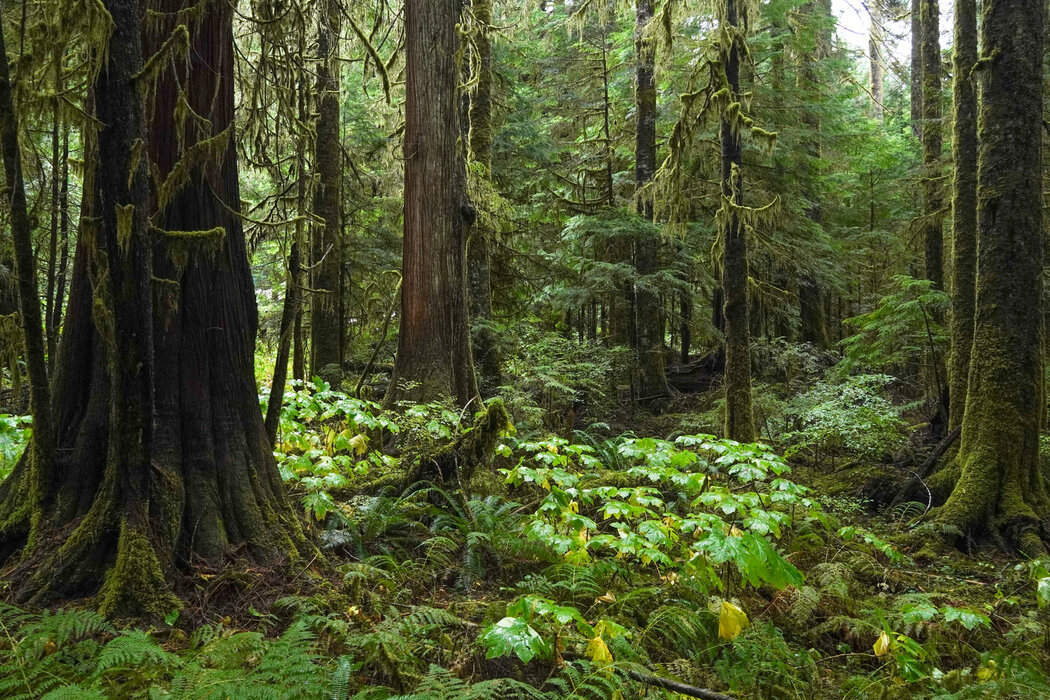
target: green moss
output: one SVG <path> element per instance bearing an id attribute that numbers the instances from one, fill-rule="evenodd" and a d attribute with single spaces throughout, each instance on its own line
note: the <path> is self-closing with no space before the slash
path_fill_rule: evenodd
<path id="1" fill-rule="evenodd" d="M 179 600 L 169 591 L 154 548 L 145 533 L 140 529 L 129 524 L 125 517 L 121 523 L 116 562 L 107 575 L 99 595 L 99 612 L 109 617 L 120 616 L 137 616 L 151 614 L 162 616 L 181 607 Z"/>
<path id="2" fill-rule="evenodd" d="M 409 477 L 409 482 L 435 478 L 442 481 L 468 481 L 478 465 L 487 463 L 492 453 L 500 434 L 511 427 L 510 417 L 505 406 L 500 399 L 492 399 L 484 412 L 479 413 L 472 425 L 453 441 L 437 449 L 435 453 L 421 457 Z"/>

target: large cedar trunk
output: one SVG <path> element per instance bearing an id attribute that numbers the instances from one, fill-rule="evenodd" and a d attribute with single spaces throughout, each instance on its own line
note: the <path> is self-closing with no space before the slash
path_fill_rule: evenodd
<path id="1" fill-rule="evenodd" d="M 748 261 L 744 226 L 736 210 L 730 208 L 725 214 L 721 234 L 723 238 L 722 286 L 725 343 L 726 437 L 742 442 L 751 442 L 755 439 L 752 411 L 750 339 L 749 340 Z M 742 148 L 740 132 L 736 125 L 724 117 L 720 125 L 722 166 L 721 175 L 721 189 L 723 198 L 727 201 L 722 207 L 729 207 L 729 201 L 738 206 L 743 205 Z M 725 67 L 727 81 L 734 101 L 741 100 L 739 75 L 742 37 L 740 26 L 737 0 L 727 0 L 726 22 L 734 29 L 734 38 L 727 52 Z"/>
<path id="2" fill-rule="evenodd" d="M 193 4 L 183 0 L 156 0 L 149 5 L 168 19 L 138 25 L 144 9 L 137 0 L 105 0 L 114 23 L 108 58 L 93 90 L 99 128 L 86 222 L 78 240 L 68 312 L 53 385 L 57 451 L 53 478 L 43 485 L 46 507 L 30 516 L 40 525 L 24 555 L 8 573 L 19 600 L 100 593 L 100 608 L 111 614 L 167 613 L 176 602 L 164 590 L 168 572 L 198 558 L 216 560 L 236 552 L 261 562 L 290 557 L 307 548 L 298 519 L 286 499 L 264 429 L 252 372 L 257 309 L 240 221 L 236 158 L 233 137 L 233 54 L 231 6 L 217 2 L 184 29 L 176 28 L 175 13 Z M 188 29 L 189 59 L 165 60 L 147 106 L 141 100 L 142 61 Z M 24 460 L 0 489 L 0 515 L 17 514 L 19 494 L 29 488 Z M 27 523 L 5 518 L 0 540 L 6 554 L 25 543 Z M 191 117 L 177 124 L 178 84 L 185 87 L 188 106 L 211 124 Z M 156 174 L 151 189 L 146 167 Z"/>
<path id="3" fill-rule="evenodd" d="M 986 0 L 983 13 L 982 50 L 990 59 L 980 72 L 982 102 L 979 122 L 978 223 L 976 298 L 974 334 L 958 462 L 962 469 L 955 487 L 940 513 L 940 521 L 966 532 L 988 527 L 1032 557 L 1046 552 L 1041 541 L 1047 538 L 1050 500 L 1039 462 L 1039 426 L 1044 397 L 1042 390 L 1042 242 L 1041 142 L 1043 90 L 1044 3 Z"/>
<path id="4" fill-rule="evenodd" d="M 451 396 L 462 406 L 472 402 L 478 394 L 470 347 L 465 278 L 465 235 L 476 214 L 466 196 L 464 159 L 457 142 L 460 137 L 457 64 L 459 0 L 408 0 L 405 7 L 406 45 L 406 89 L 403 279 L 398 352 L 385 401 L 389 406 L 402 399 L 428 401 Z"/>

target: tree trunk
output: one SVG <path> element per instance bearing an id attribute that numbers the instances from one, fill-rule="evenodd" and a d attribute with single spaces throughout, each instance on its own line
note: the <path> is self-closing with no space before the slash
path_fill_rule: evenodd
<path id="1" fill-rule="evenodd" d="M 54 359 L 57 349 L 57 332 L 55 308 L 59 245 L 61 192 L 65 185 L 60 183 L 62 169 L 59 164 L 61 151 L 60 142 L 61 117 L 56 96 L 52 112 L 51 148 L 52 152 L 50 230 L 45 316 L 47 355 L 47 368 L 49 373 L 53 371 Z M 62 92 L 61 75 L 61 62 L 57 57 L 54 65 L 56 95 Z"/>
<path id="2" fill-rule="evenodd" d="M 301 292 L 297 283 L 301 275 L 298 236 L 291 246 L 288 264 L 285 294 L 282 309 L 277 354 L 275 361 L 273 376 L 264 423 L 267 437 L 272 449 L 276 441 L 283 401 L 284 391 L 287 380 L 289 357 L 294 329 L 294 322 L 299 310 Z"/>
<path id="3" fill-rule="evenodd" d="M 922 130 L 921 137 L 923 156 L 923 199 L 925 266 L 926 279 L 931 281 L 935 289 L 943 289 L 943 243 L 942 224 L 940 211 L 943 205 L 941 174 L 942 127 L 941 60 L 939 38 L 939 15 L 938 0 L 921 0 L 920 31 L 920 49 L 922 65 Z"/>
<path id="4" fill-rule="evenodd" d="M 50 503 L 53 492 L 49 487 L 54 466 L 54 439 L 53 422 L 50 410 L 50 389 L 46 367 L 44 330 L 41 315 L 38 281 L 23 179 L 18 121 L 13 101 L 13 87 L 10 79 L 6 47 L 0 25 L 0 140 L 10 208 L 10 222 L 14 253 L 14 268 L 17 279 L 18 305 L 24 339 L 25 359 L 30 381 L 30 407 L 35 438 L 26 452 L 30 457 L 27 463 L 25 455 L 22 460 L 26 465 L 28 481 L 8 507 L 0 509 L 0 538 L 11 528 L 28 533 L 31 541 L 43 541 L 39 512 Z"/>
<path id="5" fill-rule="evenodd" d="M 797 286 L 797 292 L 800 314 L 800 338 L 820 349 L 827 349 L 831 344 L 827 329 L 822 290 L 812 274 L 803 272 Z M 824 222 L 817 168 L 822 154 L 820 115 L 810 108 L 803 108 L 802 119 L 812 136 L 806 145 L 808 158 L 805 162 L 806 174 L 804 196 L 810 203 L 806 210 L 806 217 L 823 230 Z M 830 31 L 817 34 L 812 60 L 804 60 L 800 68 L 798 82 L 816 97 L 822 90 L 815 68 L 827 57 L 829 47 L 833 41 Z M 808 16 L 812 18 L 817 26 L 828 26 L 826 21 L 831 15 L 830 0 L 818 0 L 805 6 Z M 873 0 L 874 5 L 881 0 Z"/>
<path id="6" fill-rule="evenodd" d="M 636 48 L 636 128 L 635 173 L 637 206 L 642 216 L 649 221 L 653 220 L 654 209 L 651 192 L 645 189 L 652 181 L 656 171 L 656 130 L 655 39 L 647 34 L 654 14 L 652 0 L 636 0 L 635 44 Z M 635 290 L 638 335 L 637 350 L 640 372 L 639 395 L 645 398 L 668 396 L 669 392 L 665 371 L 664 330 L 664 310 L 659 294 L 643 279 Z M 654 275 L 659 267 L 660 234 L 648 234 L 636 243 L 635 260 L 638 278 Z"/>
<path id="7" fill-rule="evenodd" d="M 253 351 L 257 319 L 253 286 L 240 222 L 236 154 L 233 137 L 233 60 L 232 9 L 224 3 L 212 4 L 197 20 L 176 28 L 177 13 L 189 6 L 188 0 L 154 0 L 149 6 L 165 19 L 138 26 L 144 8 L 135 0 L 104 0 L 113 23 L 106 64 L 93 87 L 99 129 L 91 183 L 93 194 L 88 220 L 96 222 L 79 237 L 67 317 L 54 380 L 57 454 L 49 506 L 36 512 L 48 536 L 11 573 L 17 600 L 27 601 L 99 593 L 99 607 L 109 615 L 166 614 L 178 603 L 164 589 L 168 571 L 199 558 L 216 560 L 236 552 L 257 561 L 274 561 L 309 550 L 298 518 L 289 505 L 265 433 L 253 375 Z M 189 56 L 166 63 L 154 86 L 151 122 L 147 123 L 141 93 L 143 57 L 158 52 L 173 33 L 189 40 Z M 24 460 L 0 489 L 0 514 L 9 524 L 25 480 Z M 176 114 L 180 85 L 192 113 L 210 121 L 210 128 L 194 118 L 178 124 Z M 20 540 L 17 527 L 0 530 L 0 549 L 9 552 Z M 158 174 L 151 192 L 147 163 Z"/>
<path id="8" fill-rule="evenodd" d="M 917 139 L 921 139 L 922 127 L 923 80 L 922 75 L 923 66 L 921 48 L 922 42 L 922 34 L 920 18 L 921 14 L 921 3 L 925 0 L 911 0 L 911 48 L 910 65 L 911 71 L 909 87 L 910 91 L 910 119 L 913 134 Z"/>
<path id="9" fill-rule="evenodd" d="M 406 114 L 404 144 L 405 166 L 403 261 L 403 280 L 398 351 L 385 403 L 389 406 L 402 399 L 428 401 L 451 395 L 463 407 L 478 396 L 470 346 L 465 277 L 465 234 L 476 215 L 465 193 L 465 167 L 458 145 L 459 125 L 457 60 L 459 0 L 408 0 L 405 7 L 406 47 Z"/>
<path id="10" fill-rule="evenodd" d="M 883 77 L 884 71 L 881 53 L 882 49 L 883 0 L 870 0 L 868 4 L 870 18 L 869 39 L 869 52 L 870 84 L 872 116 L 877 120 L 882 121 L 884 112 L 883 97 Z"/>
<path id="11" fill-rule="evenodd" d="M 730 208 L 725 214 L 721 232 L 723 240 L 722 286 L 724 302 L 725 348 L 726 435 L 730 439 L 747 443 L 755 439 L 752 406 L 749 324 L 748 280 L 749 274 L 745 230 L 738 214 L 728 203 L 743 206 L 742 147 L 739 126 L 723 116 L 720 127 L 722 169 L 721 174 L 721 191 L 724 199 L 723 208 Z M 732 94 L 731 100 L 738 103 L 741 99 L 739 77 L 742 37 L 738 12 L 738 0 L 727 0 L 725 21 L 733 28 L 733 38 L 727 52 L 725 64 L 726 78 Z"/>
<path id="12" fill-rule="evenodd" d="M 962 425 L 973 336 L 975 293 L 977 222 L 977 99 L 974 81 L 970 74 L 978 59 L 976 12 L 976 0 L 956 0 L 955 11 L 953 66 L 954 125 L 952 142 L 954 167 L 952 219 L 953 237 L 951 347 L 949 374 L 949 429 Z"/>
<path id="13" fill-rule="evenodd" d="M 315 166 L 318 179 L 314 210 L 317 216 L 324 221 L 324 226 L 313 226 L 313 274 L 311 308 L 311 375 L 321 376 L 336 388 L 340 387 L 342 376 L 342 313 L 341 276 L 343 256 L 341 211 L 342 207 L 342 159 L 340 143 L 340 117 L 338 51 L 341 10 L 336 0 L 326 0 L 318 24 L 318 50 L 320 57 L 317 82 L 319 116 L 316 126 Z"/>
<path id="14" fill-rule="evenodd" d="M 982 29 L 982 52 L 988 59 L 980 72 L 982 102 L 979 121 L 978 224 L 976 299 L 973 345 L 959 455 L 961 474 L 938 519 L 967 533 L 983 526 L 997 532 L 1031 558 L 1046 553 L 1042 543 L 1050 511 L 1050 500 L 1039 463 L 1039 424 L 1042 402 L 1042 240 L 1041 145 L 1043 95 L 1044 3 L 1013 0 L 985 0 Z"/>
<path id="15" fill-rule="evenodd" d="M 478 220 L 469 228 L 467 261 L 471 319 L 471 343 L 483 396 L 493 395 L 502 383 L 501 360 L 492 323 L 492 297 L 490 248 L 489 239 L 492 234 Z M 477 76 L 475 89 L 470 98 L 468 139 L 471 159 L 482 169 L 477 175 L 491 182 L 492 116 L 492 49 L 489 33 L 492 22 L 492 0 L 473 0 L 473 12 L 476 20 L 481 26 L 475 42 L 477 53 Z"/>

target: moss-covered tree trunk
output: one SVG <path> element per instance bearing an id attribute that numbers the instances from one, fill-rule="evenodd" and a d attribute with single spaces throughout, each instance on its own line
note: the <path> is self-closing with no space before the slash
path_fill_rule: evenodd
<path id="1" fill-rule="evenodd" d="M 1000 534 L 1031 557 L 1043 553 L 1050 507 L 1047 486 L 1039 468 L 1039 430 L 1042 402 L 1042 272 L 1043 250 L 1041 173 L 1041 141 L 1043 97 L 1044 3 L 1015 0 L 985 0 L 982 29 L 981 103 L 979 120 L 978 223 L 976 301 L 973 344 L 959 455 L 961 474 L 948 500 L 940 511 L 939 520 L 967 532 L 986 527 Z"/>
<path id="2" fill-rule="evenodd" d="M 721 154 L 721 189 L 724 211 L 721 235 L 723 244 L 722 281 L 725 346 L 726 437 L 742 442 L 752 442 L 755 438 L 752 410 L 751 367 L 748 288 L 749 275 L 747 246 L 744 226 L 736 207 L 743 206 L 742 144 L 739 126 L 730 116 L 723 116 L 720 126 Z M 739 77 L 744 29 L 741 25 L 737 0 L 727 0 L 725 19 L 731 39 L 725 54 L 724 68 L 731 101 L 739 109 L 741 97 Z"/>
<path id="3" fill-rule="evenodd" d="M 970 74 L 978 59 L 976 12 L 976 0 L 955 0 L 953 67 L 953 91 L 954 113 L 952 146 L 954 167 L 952 186 L 952 291 L 951 350 L 949 372 L 949 429 L 953 430 L 962 424 L 966 401 L 966 391 L 973 338 L 976 262 L 977 217 L 977 101 L 975 78 Z"/>
<path id="4" fill-rule="evenodd" d="M 923 101 L 922 78 L 922 70 L 923 66 L 921 48 L 922 44 L 921 13 L 921 4 L 924 0 L 911 0 L 910 14 L 911 34 L 910 71 L 909 91 L 910 95 L 910 121 L 913 134 L 917 139 L 921 138 L 922 128 L 922 105 Z"/>
<path id="5" fill-rule="evenodd" d="M 343 263 L 342 222 L 342 153 L 340 143 L 339 59 L 338 54 L 341 10 L 337 0 L 326 0 L 321 6 L 318 28 L 318 44 L 319 62 L 317 82 L 319 113 L 316 125 L 315 164 L 317 179 L 314 212 L 325 224 L 314 226 L 312 245 L 313 273 L 311 307 L 310 370 L 313 376 L 322 376 L 338 387 L 342 376 L 343 342 L 343 303 L 341 291 L 341 274 Z"/>
<path id="6" fill-rule="evenodd" d="M 145 8 L 136 0 L 104 0 L 114 25 L 104 65 L 93 88 L 98 130 L 96 158 L 89 165 L 90 205 L 77 248 L 68 313 L 54 379 L 55 466 L 44 505 L 30 514 L 40 521 L 37 541 L 8 573 L 19 601 L 98 594 L 101 610 L 113 614 L 168 613 L 177 602 L 165 591 L 167 573 L 198 558 L 215 561 L 234 552 L 267 563 L 296 555 L 307 548 L 297 516 L 287 501 L 263 427 L 252 371 L 257 308 L 240 219 L 236 155 L 233 138 L 233 65 L 232 8 L 217 2 L 184 25 L 176 25 L 177 13 L 194 5 L 185 0 L 155 0 L 147 7 L 160 13 L 140 28 Z M 9 554 L 24 544 L 28 530 L 18 508 L 31 473 L 24 459 L 0 488 L 0 554 Z M 144 80 L 152 85 L 149 115 L 142 100 Z"/>
<path id="7" fill-rule="evenodd" d="M 656 45 L 649 26 L 654 16 L 653 0 L 636 0 L 635 46 L 636 50 L 636 123 L 635 174 L 636 194 L 639 212 L 649 221 L 653 221 L 654 209 L 651 194 L 644 189 L 652 182 L 656 169 L 656 95 L 655 72 Z M 641 397 L 648 399 L 666 396 L 670 393 L 666 379 L 664 338 L 665 326 L 663 302 L 659 294 L 644 278 L 658 273 L 659 263 L 660 235 L 649 234 L 636 243 L 635 260 L 638 276 L 642 279 L 635 292 L 637 319 L 637 352 L 640 371 L 638 392 Z"/>
<path id="8" fill-rule="evenodd" d="M 922 66 L 921 88 L 922 92 L 921 118 L 922 126 L 921 138 L 923 158 L 923 236 L 926 279 L 931 281 L 935 289 L 943 289 L 943 245 L 942 222 L 940 211 L 943 205 L 941 174 L 942 126 L 942 78 L 939 33 L 939 13 L 938 0 L 921 0 L 920 15 L 920 51 Z"/>
<path id="9" fill-rule="evenodd" d="M 406 55 L 406 89 L 404 151 L 405 161 L 403 271 L 399 342 L 395 364 L 385 401 L 388 406 L 401 399 L 427 401 L 450 396 L 463 406 L 479 396 L 470 347 L 465 268 L 465 236 L 476 215 L 465 191 L 465 165 L 458 143 L 460 134 L 457 67 L 459 0 L 408 0 L 405 7 Z"/>
<path id="10" fill-rule="evenodd" d="M 50 388 L 46 366 L 44 329 L 41 315 L 38 280 L 22 170 L 22 156 L 19 141 L 19 124 L 13 100 L 13 87 L 10 79 L 6 48 L 0 27 L 0 145 L 6 182 L 6 198 L 9 209 L 14 258 L 18 308 L 24 341 L 25 359 L 30 381 L 30 406 L 34 433 L 40 438 L 27 449 L 23 459 L 27 476 L 18 496 L 7 510 L 0 509 L 0 534 L 18 520 L 24 520 L 22 526 L 31 528 L 34 540 L 40 533 L 40 511 L 51 502 L 52 492 L 49 487 L 54 467 L 53 420 L 50 411 Z"/>
<path id="11" fill-rule="evenodd" d="M 483 395 L 492 395 L 502 383 L 501 360 L 492 321 L 492 295 L 490 238 L 493 232 L 486 229 L 479 220 L 469 227 L 467 264 L 470 299 L 472 350 Z M 475 42 L 477 74 L 475 88 L 470 97 L 469 120 L 469 145 L 471 158 L 480 170 L 476 175 L 491 182 L 493 128 L 492 123 L 492 49 L 490 35 L 492 20 L 492 0 L 474 0 L 472 8 L 476 20 L 480 26 Z"/>
<path id="12" fill-rule="evenodd" d="M 800 315 L 799 338 L 821 349 L 830 348 L 831 342 L 828 333 L 823 291 L 815 275 L 809 272 L 803 272 L 797 284 L 797 293 Z M 821 140 L 821 120 L 818 112 L 808 107 L 803 109 L 802 120 L 810 134 L 806 145 L 807 157 L 804 161 L 806 187 L 803 194 L 809 205 L 806 209 L 806 216 L 821 230 L 825 224 L 818 178 L 818 169 L 823 147 Z M 833 38 L 830 29 L 816 33 L 812 56 L 803 56 L 796 83 L 808 94 L 817 97 L 824 89 L 819 80 L 816 69 L 827 57 Z M 818 0 L 804 6 L 805 13 L 816 21 L 817 26 L 829 26 L 826 21 L 831 15 L 830 0 Z"/>

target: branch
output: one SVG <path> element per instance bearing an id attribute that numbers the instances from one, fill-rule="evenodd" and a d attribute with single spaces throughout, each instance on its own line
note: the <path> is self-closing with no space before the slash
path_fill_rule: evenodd
<path id="1" fill-rule="evenodd" d="M 693 686 L 674 680 L 638 670 L 629 670 L 628 674 L 632 679 L 645 684 L 673 691 L 689 697 L 700 698 L 704 700 L 735 700 L 733 697 L 706 689 Z"/>

